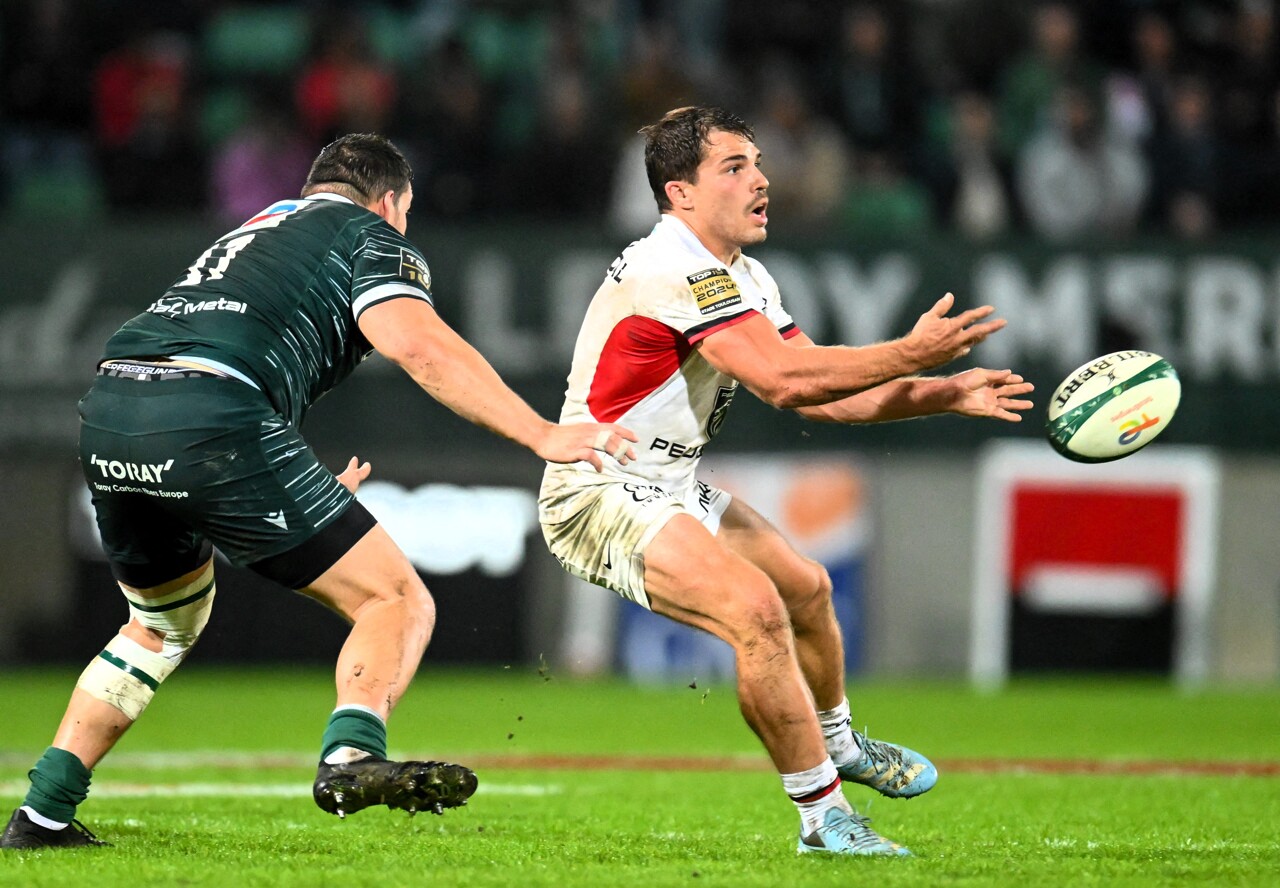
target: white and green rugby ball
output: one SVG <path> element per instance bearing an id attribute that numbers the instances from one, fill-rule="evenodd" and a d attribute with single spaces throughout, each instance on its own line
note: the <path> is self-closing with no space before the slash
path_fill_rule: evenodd
<path id="1" fill-rule="evenodd" d="M 1181 386 L 1175 369 L 1159 355 L 1139 350 L 1127 350 L 1104 355 L 1077 368 L 1056 389 L 1048 405 L 1046 431 L 1050 444 L 1063 456 L 1078 462 L 1099 463 L 1122 458 L 1146 446 L 1166 428 L 1180 402 Z"/>

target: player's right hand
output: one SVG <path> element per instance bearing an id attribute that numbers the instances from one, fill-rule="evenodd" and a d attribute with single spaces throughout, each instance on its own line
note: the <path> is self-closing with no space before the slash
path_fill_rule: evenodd
<path id="1" fill-rule="evenodd" d="M 348 463 L 345 470 L 337 475 L 337 480 L 353 494 L 356 493 L 361 482 L 368 478 L 371 472 L 371 465 L 368 461 L 361 464 L 358 458 L 353 456 Z"/>
<path id="2" fill-rule="evenodd" d="M 954 304 L 954 295 L 948 292 L 928 311 L 921 315 L 910 333 L 903 340 L 913 358 L 919 362 L 921 370 L 936 367 L 968 354 L 971 349 L 1008 323 L 1004 318 L 978 323 L 994 313 L 994 306 L 987 305 L 972 309 L 953 317 L 946 316 Z"/>
<path id="3" fill-rule="evenodd" d="M 599 453 L 608 453 L 622 466 L 637 458 L 635 451 L 628 443 L 639 440 L 634 432 L 615 423 L 575 423 L 563 425 L 552 425 L 535 451 L 542 459 L 558 463 L 589 462 L 598 472 L 603 470 L 603 461 Z"/>

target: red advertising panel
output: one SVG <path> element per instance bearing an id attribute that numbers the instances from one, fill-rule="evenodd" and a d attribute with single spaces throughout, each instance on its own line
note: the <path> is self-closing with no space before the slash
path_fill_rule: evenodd
<path id="1" fill-rule="evenodd" d="M 1194 681 L 1207 670 L 1208 623 L 1217 525 L 1217 465 L 1210 453 L 1197 449 L 1161 448 L 1114 463 L 1092 465 L 1072 464 L 1038 443 L 1001 441 L 982 452 L 979 469 L 971 670 L 976 681 L 998 684 L 1012 671 L 1164 671 Z"/>

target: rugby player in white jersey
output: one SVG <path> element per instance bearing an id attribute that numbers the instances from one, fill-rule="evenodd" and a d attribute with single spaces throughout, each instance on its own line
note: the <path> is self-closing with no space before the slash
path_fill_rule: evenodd
<path id="1" fill-rule="evenodd" d="M 802 555 L 748 504 L 694 478 L 699 456 L 719 426 L 739 384 L 774 407 L 794 410 L 810 420 L 855 424 L 948 413 L 1018 422 L 1033 386 L 1009 370 L 971 369 L 948 377 L 914 375 L 954 360 L 1004 326 L 988 305 L 951 315 L 953 296 L 946 294 L 901 339 L 860 347 L 818 347 L 796 327 L 782 305 L 778 287 L 762 265 L 741 252 L 767 238 L 768 184 L 750 126 L 720 108 L 678 108 L 644 129 L 646 170 L 661 216 L 650 235 L 630 245 L 610 268 L 588 309 L 576 346 L 561 421 L 620 422 L 639 434 L 638 459 L 597 472 L 587 464 L 547 465 L 540 497 L 540 518 L 550 550 L 568 571 L 679 622 L 710 632 L 734 647 L 740 711 L 766 748 L 801 816 L 798 852 L 905 856 L 907 849 L 878 835 L 845 799 L 840 780 L 863 783 L 890 797 L 913 797 L 933 787 L 938 771 L 924 756 L 905 747 L 868 738 L 851 728 L 841 636 L 831 603 L 831 581 L 822 565 Z"/>

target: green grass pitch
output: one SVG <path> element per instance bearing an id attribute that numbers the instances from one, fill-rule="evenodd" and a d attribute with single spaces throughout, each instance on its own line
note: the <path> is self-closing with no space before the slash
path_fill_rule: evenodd
<path id="1" fill-rule="evenodd" d="M 796 817 L 727 687 L 635 686 L 613 681 L 581 681 L 524 668 L 461 672 L 425 667 L 390 723 L 392 755 L 451 759 L 476 766 L 482 786 L 468 807 L 438 817 L 370 809 L 340 821 L 317 810 L 308 797 L 319 736 L 333 699 L 330 674 L 309 668 L 222 672 L 190 665 L 170 679 L 144 717 L 95 773 L 93 792 L 79 816 L 114 848 L 0 854 L 0 885 L 7 886 L 463 886 L 601 886 L 1020 885 L 1280 885 L 1280 688 L 1179 691 L 1162 683 L 1100 680 L 1018 682 L 1000 694 L 980 694 L 957 682 L 855 683 L 849 688 L 855 719 L 875 736 L 899 740 L 932 756 L 943 774 L 936 790 L 914 801 L 889 800 L 854 785 L 846 793 L 880 831 L 913 849 L 914 859 L 816 859 L 794 855 Z M 48 743 L 76 671 L 10 671 L 0 677 L 0 800 L 6 816 L 25 791 L 25 771 Z"/>

